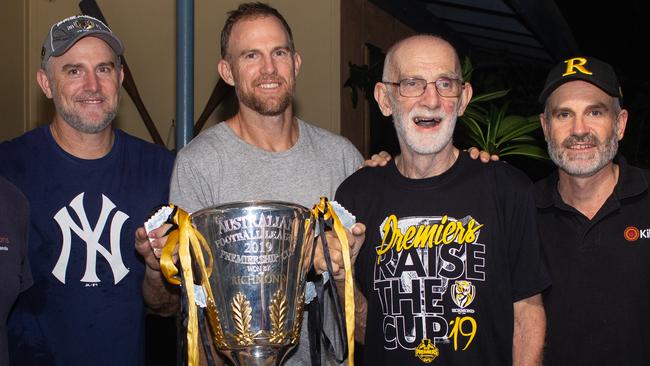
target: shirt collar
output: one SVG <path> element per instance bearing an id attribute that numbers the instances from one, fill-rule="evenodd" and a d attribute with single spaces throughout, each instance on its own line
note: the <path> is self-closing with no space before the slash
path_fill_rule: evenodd
<path id="1" fill-rule="evenodd" d="M 619 166 L 619 174 L 618 181 L 614 189 L 614 199 L 620 200 L 636 196 L 648 190 L 648 182 L 644 174 L 642 169 L 629 165 L 624 157 L 618 152 L 613 161 Z M 567 206 L 563 201 L 557 188 L 559 176 L 557 168 L 551 175 L 539 181 L 535 185 L 535 200 L 537 208 L 547 208 L 552 206 L 563 207 Z"/>

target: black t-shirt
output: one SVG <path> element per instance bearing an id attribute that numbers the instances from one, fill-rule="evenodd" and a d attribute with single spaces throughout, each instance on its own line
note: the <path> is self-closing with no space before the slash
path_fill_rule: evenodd
<path id="1" fill-rule="evenodd" d="M 369 365 L 420 365 L 433 359 L 435 365 L 509 365 L 512 361 L 513 303 L 541 292 L 550 282 L 541 258 L 530 181 L 523 173 L 504 163 L 482 164 L 461 153 L 454 165 L 442 175 L 425 179 L 408 179 L 400 174 L 393 162 L 382 168 L 363 168 L 344 181 L 337 192 L 336 200 L 355 215 L 358 221 L 367 224 L 366 239 L 355 264 L 357 282 L 368 300 L 368 311 L 364 360 Z"/>
<path id="2" fill-rule="evenodd" d="M 27 200 L 19 190 L 5 179 L 0 176 L 0 365 L 8 365 L 8 361 L 6 330 L 6 323 L 9 311 L 18 294 L 32 285 L 32 278 L 27 255 L 27 238 L 29 219 L 29 213 Z"/>
<path id="3" fill-rule="evenodd" d="M 553 366 L 610 365 L 650 366 L 650 193 L 648 185 L 650 181 L 650 171 L 629 166 L 621 155 L 614 160 L 619 166 L 619 179 L 611 195 L 591 220 L 572 207 L 564 203 L 557 190 L 558 173 L 536 184 L 536 200 L 539 214 L 538 219 L 543 249 L 554 286 L 544 293 L 547 321 L 547 337 L 545 357 L 545 364 Z"/>

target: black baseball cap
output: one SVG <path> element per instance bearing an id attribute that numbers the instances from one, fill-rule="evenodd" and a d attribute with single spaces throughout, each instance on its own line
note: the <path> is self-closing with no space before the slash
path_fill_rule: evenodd
<path id="1" fill-rule="evenodd" d="M 622 93 L 619 81 L 612 66 L 598 59 L 591 57 L 574 57 L 563 61 L 554 66 L 548 75 L 546 80 L 544 89 L 539 96 L 539 102 L 543 104 L 553 91 L 563 84 L 571 81 L 580 80 L 591 83 L 599 88 L 609 95 L 618 98 L 622 98 Z"/>
<path id="2" fill-rule="evenodd" d="M 106 24 L 93 17 L 85 15 L 79 15 L 67 18 L 60 21 L 52 26 L 43 44 L 41 55 L 41 67 L 44 69 L 50 57 L 55 57 L 60 56 L 67 52 L 76 42 L 85 37 L 92 36 L 99 38 L 106 42 L 113 50 L 117 56 L 121 56 L 124 52 L 124 48 L 122 43 Z"/>

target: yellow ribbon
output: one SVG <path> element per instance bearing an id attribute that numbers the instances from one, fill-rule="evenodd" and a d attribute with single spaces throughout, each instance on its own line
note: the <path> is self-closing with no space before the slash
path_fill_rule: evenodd
<path id="1" fill-rule="evenodd" d="M 198 320 L 193 286 L 195 282 L 192 267 L 192 258 L 190 252 L 194 254 L 195 259 L 202 275 L 201 283 L 208 297 L 213 296 L 208 279 L 212 272 L 213 259 L 205 238 L 192 226 L 189 214 L 178 207 L 172 221 L 179 227 L 170 233 L 161 253 L 160 263 L 161 271 L 168 282 L 177 285 L 182 283 L 178 276 L 179 271 L 174 263 L 173 254 L 177 251 L 182 271 L 182 282 L 186 284 L 186 290 L 188 298 L 188 328 L 187 332 L 188 366 L 199 366 Z M 322 215 L 325 220 L 332 219 L 334 230 L 341 244 L 345 272 L 345 314 L 348 348 L 348 365 L 354 366 L 354 317 L 355 311 L 354 294 L 349 244 L 343 226 L 330 203 L 323 196 L 319 204 L 315 205 L 311 212 L 312 218 L 316 219 Z M 206 267 L 203 251 L 208 254 L 208 263 Z M 175 205 L 170 205 L 173 209 Z"/>
<path id="2" fill-rule="evenodd" d="M 188 317 L 187 334 L 188 366 L 199 366 L 198 321 L 194 290 L 194 277 L 192 267 L 192 258 L 190 252 L 194 254 L 196 262 L 201 271 L 202 283 L 207 296 L 211 297 L 212 293 L 208 279 L 212 272 L 213 259 L 205 238 L 192 226 L 189 214 L 178 207 L 172 221 L 179 227 L 170 234 L 162 250 L 160 261 L 161 271 L 168 282 L 177 285 L 182 283 L 178 276 L 179 271 L 174 263 L 173 254 L 177 250 L 179 260 L 181 264 L 183 284 L 185 283 L 188 300 Z M 204 249 L 208 256 L 208 264 L 206 269 L 203 253 Z M 169 206 L 174 208 L 174 204 Z"/>
<path id="3" fill-rule="evenodd" d="M 350 261 L 350 248 L 344 228 L 330 203 L 329 203 L 325 197 L 321 197 L 319 204 L 315 205 L 311 212 L 312 217 L 318 218 L 322 213 L 324 220 L 332 219 L 334 230 L 341 244 L 341 248 L 345 273 L 345 295 L 344 293 L 345 305 L 344 309 L 346 325 L 348 348 L 348 366 L 354 366 L 354 318 L 355 312 L 354 291 L 351 264 Z M 319 221 L 315 220 L 316 224 Z"/>

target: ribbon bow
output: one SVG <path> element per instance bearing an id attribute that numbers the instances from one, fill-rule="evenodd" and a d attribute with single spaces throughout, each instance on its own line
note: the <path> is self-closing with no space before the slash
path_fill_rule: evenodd
<path id="1" fill-rule="evenodd" d="M 178 276 L 179 271 L 173 260 L 173 253 L 177 250 L 182 272 L 182 282 L 185 283 L 188 300 L 188 319 L 187 332 L 188 366 L 195 366 L 199 365 L 198 321 L 194 290 L 193 286 L 195 282 L 192 263 L 192 255 L 201 273 L 201 283 L 208 294 L 212 293 L 208 279 L 212 272 L 213 259 L 205 238 L 192 226 L 189 214 L 176 206 L 175 213 L 172 220 L 179 228 L 171 232 L 162 250 L 160 261 L 161 272 L 170 284 L 180 285 L 181 281 Z M 208 263 L 206 267 L 203 251 L 208 255 Z M 174 204 L 169 206 L 174 208 Z"/>

